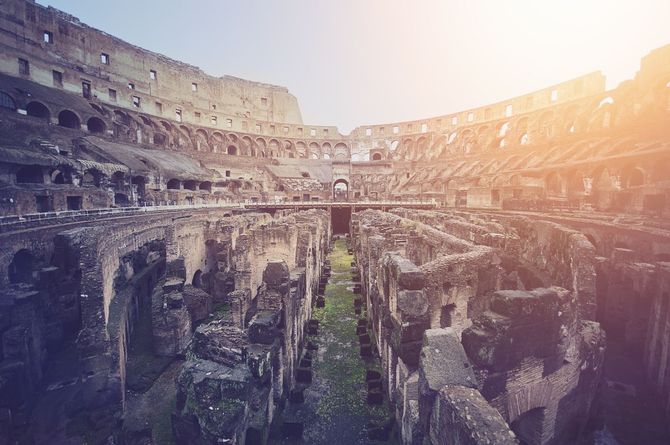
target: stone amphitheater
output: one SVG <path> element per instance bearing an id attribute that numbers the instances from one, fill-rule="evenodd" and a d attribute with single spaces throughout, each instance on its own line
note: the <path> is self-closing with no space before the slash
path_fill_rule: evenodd
<path id="1" fill-rule="evenodd" d="M 70 14 L 27 0 L 4 0 L 0 16 L 0 445 L 21 444 L 286 444 L 392 444 L 415 445 L 553 444 L 652 445 L 670 442 L 670 44 L 644 55 L 635 77 L 608 91 L 603 73 L 596 72 L 514 98 L 449 115 L 358 127 L 345 136 L 336 127 L 304 124 L 297 99 L 286 88 L 228 76 L 212 77 L 198 68 L 143 49 L 86 25 Z"/>

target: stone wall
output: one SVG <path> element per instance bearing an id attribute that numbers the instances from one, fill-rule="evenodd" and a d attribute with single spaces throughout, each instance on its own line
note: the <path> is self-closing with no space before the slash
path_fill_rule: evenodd
<path id="1" fill-rule="evenodd" d="M 605 347 L 605 335 L 587 310 L 595 301 L 595 251 L 584 236 L 554 223 L 517 218 L 489 218 L 472 215 L 398 209 L 388 213 L 367 210 L 352 217 L 352 237 L 369 319 L 381 357 L 390 400 L 394 403 L 403 443 L 421 443 L 424 437 L 436 443 L 485 443 L 485 436 L 498 428 L 514 443 L 510 428 L 527 443 L 562 443 L 575 439 L 583 431 L 600 381 Z M 447 425 L 433 410 L 459 410 L 444 406 L 450 396 L 444 388 L 456 388 L 453 397 L 467 397 L 476 415 L 486 416 L 487 410 L 498 413 L 502 422 L 477 436 L 453 413 L 448 417 L 458 425 Z M 555 270 L 547 266 L 547 261 L 556 266 Z"/>
<path id="2" fill-rule="evenodd" d="M 195 121 L 194 111 L 200 111 L 204 116 L 219 115 L 223 127 L 226 118 L 234 118 L 234 128 L 242 130 L 242 121 L 238 116 L 248 116 L 252 129 L 255 121 L 303 124 L 297 100 L 286 88 L 228 76 L 218 77 L 208 75 L 198 68 L 140 48 L 82 23 L 75 17 L 59 10 L 23 0 L 15 0 L 7 4 L 0 25 L 4 32 L 0 42 L 5 48 L 1 65 L 5 73 L 18 75 L 17 55 L 31 60 L 31 76 L 44 85 L 53 86 L 52 70 L 56 69 L 62 73 L 60 88 L 82 94 L 82 77 L 91 84 L 90 96 L 107 103 L 118 104 L 130 109 L 134 107 L 130 93 L 141 98 L 141 107 L 153 114 L 175 114 L 175 108 L 182 110 L 184 121 Z M 44 32 L 51 32 L 51 42 L 44 42 Z M 22 36 L 20 46 L 15 42 L 18 35 Z M 116 90 L 117 94 L 111 97 L 109 89 Z M 162 108 L 157 108 L 156 102 L 162 103 Z M 129 83 L 134 85 L 129 94 Z M 198 86 L 194 91 L 193 82 Z M 103 53 L 108 58 L 103 61 Z"/>
<path id="3" fill-rule="evenodd" d="M 235 263 L 236 289 L 232 302 L 233 310 L 224 318 L 200 326 L 196 331 L 187 361 L 177 381 L 178 389 L 177 408 L 173 420 L 175 436 L 178 443 L 195 444 L 223 441 L 234 443 L 265 443 L 276 409 L 282 407 L 293 389 L 303 351 L 305 330 L 308 324 L 330 237 L 329 222 L 324 211 L 308 211 L 276 219 L 247 231 L 240 236 Z"/>
<path id="4" fill-rule="evenodd" d="M 104 225 L 79 227 L 75 229 L 37 231 L 38 237 L 12 237 L 14 256 L 6 255 L 6 267 L 9 273 L 2 277 L 10 284 L 2 298 L 12 303 L 0 312 L 0 335 L 3 340 L 1 361 L 4 371 L 0 390 L 4 396 L 0 408 L 15 413 L 28 409 L 39 394 L 49 350 L 59 351 L 70 344 L 79 358 L 70 364 L 73 381 L 81 395 L 77 403 L 90 409 L 109 406 L 124 410 L 129 348 L 141 318 L 149 317 L 153 332 L 153 352 L 158 356 L 179 356 L 184 354 L 194 329 L 223 310 L 231 327 L 241 331 L 270 311 L 277 328 L 286 334 L 277 343 L 272 358 L 276 371 L 273 376 L 276 396 L 283 399 L 290 390 L 295 367 L 301 353 L 304 326 L 309 319 L 313 296 L 318 286 L 330 236 L 330 223 L 326 212 L 314 210 L 273 219 L 269 214 L 245 214 L 232 216 L 222 209 L 178 214 L 145 216 L 141 219 L 125 218 L 107 221 Z M 267 261 L 285 265 L 276 273 L 266 267 Z M 6 368 L 10 362 L 21 365 Z M 277 273 L 281 278 L 271 279 Z"/>

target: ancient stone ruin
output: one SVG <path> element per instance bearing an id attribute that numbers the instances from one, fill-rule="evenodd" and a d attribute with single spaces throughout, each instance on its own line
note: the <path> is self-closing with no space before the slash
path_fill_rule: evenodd
<path id="1" fill-rule="evenodd" d="M 602 73 L 593 73 L 509 100 L 443 116 L 356 128 L 346 136 L 333 126 L 304 125 L 297 99 L 286 88 L 228 76 L 212 77 L 198 68 L 140 48 L 84 24 L 67 13 L 27 0 L 6 0 L 0 14 L 0 414 L 0 444 L 234 444 L 238 445 L 347 444 L 461 445 L 670 444 L 670 45 L 646 54 L 635 77 L 607 91 Z"/>

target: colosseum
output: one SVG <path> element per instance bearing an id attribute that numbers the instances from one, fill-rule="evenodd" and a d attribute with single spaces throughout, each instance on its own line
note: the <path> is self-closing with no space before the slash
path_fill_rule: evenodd
<path id="1" fill-rule="evenodd" d="M 0 8 L 0 445 L 21 444 L 216 444 L 591 445 L 670 444 L 670 44 L 647 53 L 634 77 L 608 90 L 603 73 L 595 72 L 497 103 L 431 118 L 358 127 L 345 136 L 334 126 L 305 125 L 297 99 L 284 87 L 229 76 L 213 77 L 196 67 L 135 46 L 85 24 L 68 13 L 27 0 L 3 0 Z"/>

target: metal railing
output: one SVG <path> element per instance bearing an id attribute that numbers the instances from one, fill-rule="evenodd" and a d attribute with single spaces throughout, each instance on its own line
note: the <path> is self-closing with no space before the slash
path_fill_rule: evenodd
<path id="1" fill-rule="evenodd" d="M 271 208 L 275 207 L 292 208 L 303 208 L 341 206 L 371 206 L 375 207 L 412 206 L 437 206 L 438 202 L 434 200 L 417 200 L 400 201 L 386 200 L 327 201 L 269 201 L 247 200 L 235 203 L 187 204 L 181 204 L 150 206 L 141 206 L 77 210 L 57 211 L 0 217 L 0 226 L 6 230 L 8 226 L 20 226 L 24 224 L 37 223 L 33 225 L 40 225 L 44 223 L 69 220 L 74 221 L 100 217 L 130 216 L 147 213 L 207 209 L 253 210 L 259 208 Z"/>

